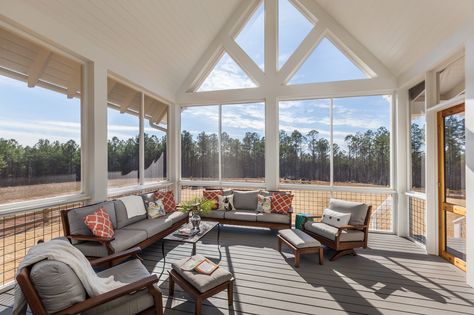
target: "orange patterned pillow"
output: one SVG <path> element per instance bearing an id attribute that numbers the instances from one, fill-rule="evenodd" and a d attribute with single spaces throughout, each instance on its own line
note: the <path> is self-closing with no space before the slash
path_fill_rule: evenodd
<path id="1" fill-rule="evenodd" d="M 219 200 L 219 196 L 221 196 L 223 195 L 223 191 L 221 190 L 204 190 L 203 193 L 203 198 L 205 198 L 207 200 L 213 200 L 216 202 L 214 208 L 213 208 L 214 210 L 218 208 Z"/>
<path id="2" fill-rule="evenodd" d="M 113 226 L 109 215 L 104 208 L 100 208 L 92 214 L 88 215 L 84 217 L 84 222 L 91 231 L 94 236 L 108 238 L 113 238 L 114 234 Z"/>
<path id="3" fill-rule="evenodd" d="M 271 205 L 272 213 L 284 214 L 288 214 L 289 210 L 291 209 L 292 203 L 293 195 L 272 193 L 271 201 Z"/>
<path id="4" fill-rule="evenodd" d="M 164 192 L 160 191 L 156 191 L 155 194 L 155 199 L 158 200 L 162 200 L 164 207 L 166 213 L 170 213 L 176 211 L 176 203 L 174 197 L 174 195 L 172 191 L 168 191 Z"/>

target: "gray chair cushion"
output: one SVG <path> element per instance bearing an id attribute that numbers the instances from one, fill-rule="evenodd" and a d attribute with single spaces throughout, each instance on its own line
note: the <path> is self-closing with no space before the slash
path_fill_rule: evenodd
<path id="1" fill-rule="evenodd" d="M 30 278 L 48 313 L 49 314 L 57 312 L 85 300 L 86 296 L 86 292 L 79 279 L 71 268 L 67 265 L 61 262 L 53 260 L 44 260 L 37 263 L 32 267 L 30 274 Z"/>
<path id="2" fill-rule="evenodd" d="M 287 215 L 278 214 L 270 213 L 258 213 L 257 216 L 257 222 L 279 223 L 285 224 L 289 224 L 291 218 Z"/>
<path id="3" fill-rule="evenodd" d="M 335 241 L 338 228 L 319 222 L 306 222 L 305 229 L 309 231 L 324 237 L 331 240 Z M 364 232 L 357 230 L 347 230 L 342 232 L 340 236 L 340 241 L 342 242 L 359 241 L 363 241 L 365 236 Z"/>
<path id="4" fill-rule="evenodd" d="M 174 224 L 186 218 L 190 214 L 179 211 L 174 211 L 168 214 L 163 217 L 167 221 L 171 221 L 171 224 Z"/>
<path id="5" fill-rule="evenodd" d="M 257 221 L 257 212 L 256 212 L 252 210 L 234 210 L 232 211 L 226 211 L 224 215 L 225 219 L 232 220 L 250 221 L 255 222 Z"/>
<path id="6" fill-rule="evenodd" d="M 117 227 L 117 222 L 115 208 L 113 201 L 106 201 L 98 204 L 86 206 L 70 210 L 67 213 L 69 223 L 69 227 L 71 235 L 93 235 L 89 228 L 85 225 L 84 221 L 84 217 L 88 215 L 93 213 L 100 208 L 103 207 L 109 215 L 114 229 L 118 228 Z M 77 244 L 79 241 L 72 241 L 73 244 Z"/>
<path id="7" fill-rule="evenodd" d="M 117 222 L 117 228 L 119 229 L 133 223 L 146 219 L 146 214 L 137 216 L 130 218 L 128 218 L 126 208 L 124 204 L 121 200 L 114 200 Z"/>
<path id="8" fill-rule="evenodd" d="M 258 201 L 257 200 L 259 191 L 237 191 L 235 189 L 233 194 L 234 196 L 234 205 L 237 210 L 256 210 Z"/>
<path id="9" fill-rule="evenodd" d="M 171 220 L 167 220 L 163 217 L 152 219 L 147 219 L 128 225 L 122 229 L 127 230 L 139 230 L 144 231 L 147 233 L 147 237 L 149 238 L 165 230 L 170 227 L 171 227 L 172 223 L 172 221 Z"/>
<path id="10" fill-rule="evenodd" d="M 329 209 L 339 212 L 347 213 L 351 213 L 351 217 L 349 223 L 349 224 L 354 225 L 364 225 L 368 209 L 368 205 L 363 203 L 347 201 L 343 200 L 335 199 L 330 199 L 329 205 Z"/>
<path id="11" fill-rule="evenodd" d="M 297 229 L 284 229 L 279 231 L 279 234 L 289 242 L 297 248 L 317 247 L 321 246 L 321 243 L 307 234 L 301 230 Z"/>
<path id="12" fill-rule="evenodd" d="M 219 210 L 212 210 L 214 211 L 210 211 L 207 215 L 202 215 L 201 217 L 205 218 L 209 218 L 224 219 L 225 211 Z"/>
<path id="13" fill-rule="evenodd" d="M 155 201 L 155 197 L 154 193 L 145 193 L 147 194 L 142 194 L 141 196 L 145 204 L 148 202 L 153 202 Z"/>
<path id="14" fill-rule="evenodd" d="M 180 268 L 189 258 L 189 257 L 177 261 L 172 263 L 172 268 L 187 281 L 195 288 L 202 293 L 207 291 L 223 283 L 232 279 L 232 274 L 228 271 L 222 267 L 217 268 L 212 274 L 208 275 L 203 274 L 193 271 L 185 271 Z"/>
<path id="15" fill-rule="evenodd" d="M 82 313 L 87 315 L 96 314 L 108 314 L 127 315 L 136 314 L 145 310 L 153 306 L 154 302 L 153 297 L 149 294 L 147 289 L 143 289 L 132 294 L 126 295 L 119 298 L 103 304 L 92 309 Z M 123 283 L 132 283 L 142 279 L 150 275 L 150 274 L 139 260 L 135 259 L 110 268 L 98 273 L 98 277 L 106 277 L 113 276 L 114 279 Z"/>
<path id="16" fill-rule="evenodd" d="M 116 253 L 130 248 L 147 239 L 148 237 L 147 232 L 143 230 L 134 230 L 120 229 L 115 231 L 115 239 L 110 243 Z M 108 255 L 106 247 L 96 242 L 83 242 L 75 245 L 85 256 L 94 257 L 104 257 Z"/>

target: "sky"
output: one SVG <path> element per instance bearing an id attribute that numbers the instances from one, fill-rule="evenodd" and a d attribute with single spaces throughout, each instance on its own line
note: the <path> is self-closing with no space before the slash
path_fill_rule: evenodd
<path id="1" fill-rule="evenodd" d="M 26 83 L 0 76 L 0 138 L 15 139 L 22 145 L 34 145 L 40 138 L 65 142 L 71 139 L 80 142 L 80 108 L 78 99 L 67 99 L 65 95 L 38 87 L 28 88 Z M 334 139 L 337 144 L 348 134 L 384 126 L 389 129 L 390 109 L 388 97 L 383 96 L 338 99 L 334 100 Z M 350 79 L 362 79 L 366 76 L 340 52 L 329 39 L 324 38 L 288 83 L 295 84 Z M 280 129 L 290 132 L 297 129 L 304 133 L 313 129 L 319 130 L 321 136 L 329 137 L 329 108 L 330 100 L 306 100 L 280 102 Z M 315 25 L 304 16 L 287 0 L 279 0 L 279 66 L 283 65 Z M 264 137 L 265 113 L 263 102 L 253 104 L 227 105 L 222 106 L 222 129 L 233 137 L 242 138 L 247 131 L 255 132 Z M 226 89 L 257 86 L 228 54 L 224 53 L 221 59 L 198 91 Z M 264 69 L 264 7 L 260 5 L 243 29 L 236 36 L 235 40 L 260 68 Z M 192 108 L 186 108 L 182 114 L 182 130 L 188 130 L 195 136 L 202 131 L 218 132 L 218 106 L 203 106 Z M 108 138 L 115 136 L 123 140 L 138 135 L 138 118 L 128 114 L 122 114 L 117 110 L 108 108 Z M 162 137 L 163 133 L 150 127 L 146 120 L 145 131 Z"/>

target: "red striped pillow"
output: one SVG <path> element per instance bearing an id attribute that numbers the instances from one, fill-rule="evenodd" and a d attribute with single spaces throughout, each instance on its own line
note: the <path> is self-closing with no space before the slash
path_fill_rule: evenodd
<path id="1" fill-rule="evenodd" d="M 94 236 L 102 237 L 107 238 L 113 238 L 114 234 L 113 226 L 109 215 L 104 208 L 100 208 L 92 214 L 88 215 L 84 217 L 84 222 L 91 231 Z"/>
<path id="2" fill-rule="evenodd" d="M 222 196 L 223 194 L 223 190 L 204 190 L 203 193 L 203 198 L 205 198 L 207 200 L 213 200 L 216 202 L 214 208 L 213 208 L 214 210 L 218 208 L 219 200 L 219 196 Z"/>
<path id="3" fill-rule="evenodd" d="M 288 213 L 292 206 L 292 200 L 294 196 L 289 194 L 282 194 L 272 193 L 271 201 L 271 205 L 272 213 L 284 214 L 288 214 Z"/>
<path id="4" fill-rule="evenodd" d="M 166 213 L 170 213 L 174 211 L 176 211 L 176 203 L 174 197 L 174 195 L 172 191 L 168 191 L 164 192 L 160 191 L 156 191 L 155 194 L 155 199 L 158 200 L 162 200 L 164 207 Z"/>

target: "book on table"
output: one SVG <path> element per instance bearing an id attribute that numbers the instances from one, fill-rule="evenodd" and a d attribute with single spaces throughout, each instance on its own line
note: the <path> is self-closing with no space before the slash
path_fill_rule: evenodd
<path id="1" fill-rule="evenodd" d="M 201 255 L 194 255 L 196 256 L 191 256 L 181 267 L 182 270 L 187 271 L 191 271 L 193 270 L 199 273 L 205 274 L 208 275 L 212 274 L 219 266 L 220 265 L 216 264 L 207 258 Z"/>

